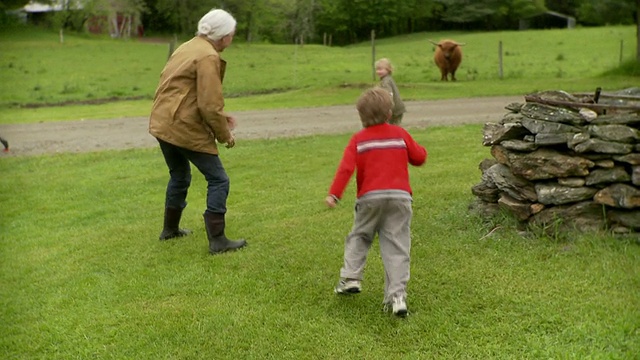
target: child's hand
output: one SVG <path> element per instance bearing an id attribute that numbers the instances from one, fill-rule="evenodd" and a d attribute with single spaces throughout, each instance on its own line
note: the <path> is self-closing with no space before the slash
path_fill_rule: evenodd
<path id="1" fill-rule="evenodd" d="M 337 203 L 335 197 L 334 197 L 330 195 L 325 198 L 325 203 L 328 207 L 333 208 L 335 207 Z"/>

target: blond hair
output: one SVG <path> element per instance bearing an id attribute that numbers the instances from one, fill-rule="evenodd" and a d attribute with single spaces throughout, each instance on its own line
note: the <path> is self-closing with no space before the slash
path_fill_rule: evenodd
<path id="1" fill-rule="evenodd" d="M 393 105 L 393 101 L 389 92 L 381 87 L 375 87 L 365 91 L 360 97 L 357 102 L 356 107 L 360 117 L 363 127 L 369 127 L 387 122 L 391 114 Z"/>
<path id="2" fill-rule="evenodd" d="M 388 71 L 389 74 L 392 74 L 394 70 L 393 66 L 390 61 L 386 58 L 381 58 L 375 62 L 375 67 L 378 68 L 382 68 Z"/>

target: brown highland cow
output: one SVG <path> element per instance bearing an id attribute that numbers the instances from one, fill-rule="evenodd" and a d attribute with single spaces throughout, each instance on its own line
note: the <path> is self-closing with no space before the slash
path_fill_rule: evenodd
<path id="1" fill-rule="evenodd" d="M 448 81 L 448 74 L 451 74 L 451 80 L 456 82 L 455 73 L 462 61 L 462 53 L 461 46 L 465 45 L 465 43 L 458 43 L 452 40 L 442 40 L 437 43 L 431 40 L 427 40 L 436 46 L 434 57 L 434 61 L 440 70 L 441 74 L 441 81 Z"/>

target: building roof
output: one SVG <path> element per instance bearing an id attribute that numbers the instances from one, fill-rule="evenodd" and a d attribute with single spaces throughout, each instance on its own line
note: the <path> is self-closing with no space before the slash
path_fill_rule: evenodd
<path id="1" fill-rule="evenodd" d="M 66 9 L 68 4 L 73 9 L 79 9 L 83 8 L 82 0 L 57 0 L 51 1 L 51 4 L 46 4 L 37 2 L 32 0 L 26 5 L 21 9 L 28 13 L 35 13 L 56 11 L 60 11 Z"/>

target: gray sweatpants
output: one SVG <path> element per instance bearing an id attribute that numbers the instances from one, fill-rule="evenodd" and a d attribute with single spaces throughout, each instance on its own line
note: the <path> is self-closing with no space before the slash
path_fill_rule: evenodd
<path id="1" fill-rule="evenodd" d="M 377 232 L 379 238 L 380 251 L 385 271 L 384 303 L 390 303 L 394 297 L 406 297 L 406 288 L 410 275 L 410 249 L 411 245 L 410 226 L 412 215 L 411 196 L 407 194 L 403 196 L 386 197 L 376 196 L 364 196 L 356 201 L 354 223 L 352 230 L 345 240 L 344 264 L 340 272 L 342 278 L 362 280 L 367 254 Z"/>

